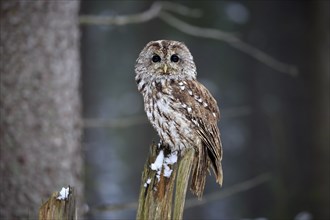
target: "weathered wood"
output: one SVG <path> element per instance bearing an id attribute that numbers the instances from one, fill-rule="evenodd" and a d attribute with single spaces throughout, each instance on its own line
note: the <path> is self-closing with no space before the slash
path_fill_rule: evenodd
<path id="1" fill-rule="evenodd" d="M 190 175 L 193 164 L 194 156 L 195 152 L 194 150 L 190 150 L 189 152 L 188 150 L 179 162 L 176 184 L 176 189 L 174 203 L 173 219 L 177 220 L 181 220 L 183 216 L 183 212 L 185 203 L 185 199 Z"/>
<path id="2" fill-rule="evenodd" d="M 76 206 L 76 201 L 74 192 L 74 188 L 69 186 L 69 195 L 62 199 L 59 192 L 54 192 L 50 198 L 40 207 L 39 212 L 39 220 L 75 220 L 77 219 Z"/>
<path id="3" fill-rule="evenodd" d="M 162 171 L 158 180 L 156 171 L 151 169 L 151 164 L 155 162 L 157 156 L 162 149 L 165 153 L 165 157 L 171 153 L 161 146 L 157 147 L 154 143 L 151 147 L 151 152 L 146 162 L 142 176 L 137 214 L 136 219 L 172 219 L 172 210 L 174 210 L 174 219 L 182 219 L 184 205 L 186 192 L 192 164 L 194 150 L 187 151 L 183 157 L 178 156 L 177 162 L 171 166 L 172 172 L 169 177 L 164 177 L 164 167 L 162 167 Z M 175 179 L 177 179 L 176 187 L 176 192 L 174 196 L 174 203 L 173 202 L 173 198 Z M 172 207 L 175 203 L 175 208 Z"/>

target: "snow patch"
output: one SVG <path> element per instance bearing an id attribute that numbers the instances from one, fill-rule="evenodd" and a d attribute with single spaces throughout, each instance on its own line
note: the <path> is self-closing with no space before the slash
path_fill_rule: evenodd
<path id="1" fill-rule="evenodd" d="M 68 198 L 69 194 L 69 187 L 65 188 L 66 187 L 62 187 L 61 191 L 59 192 L 59 196 L 56 198 L 59 200 L 64 200 Z"/>
<path id="2" fill-rule="evenodd" d="M 162 169 L 162 167 L 164 167 L 163 176 L 169 178 L 171 175 L 173 170 L 171 169 L 169 165 L 172 165 L 176 163 L 178 158 L 177 153 L 177 151 L 175 151 L 165 157 L 164 158 L 164 154 L 163 150 L 161 150 L 156 158 L 155 162 L 150 165 L 150 168 L 153 170 L 157 171 L 156 173 L 156 177 L 159 182 Z M 149 180 L 144 184 L 144 187 L 148 187 L 146 186 L 150 183 L 151 179 L 147 179 Z"/>
<path id="3" fill-rule="evenodd" d="M 146 182 L 144 184 L 145 189 L 151 182 L 151 178 L 148 178 Z"/>
<path id="4" fill-rule="evenodd" d="M 150 167 L 152 170 L 161 170 L 164 158 L 164 154 L 163 150 L 161 150 L 158 155 L 154 163 L 151 164 Z"/>
<path id="5" fill-rule="evenodd" d="M 173 170 L 172 171 L 168 165 L 171 165 L 177 162 L 178 157 L 177 156 L 177 151 L 176 151 L 174 152 L 173 152 L 167 156 L 164 160 L 164 176 L 169 178 L 170 177 Z"/>
<path id="6" fill-rule="evenodd" d="M 165 163 L 170 165 L 176 163 L 178 158 L 177 155 L 177 151 L 175 151 L 168 155 L 169 156 L 165 158 Z"/>
<path id="7" fill-rule="evenodd" d="M 170 178 L 168 177 L 170 177 L 173 170 L 171 170 L 169 166 L 166 164 L 164 164 L 164 177 Z"/>

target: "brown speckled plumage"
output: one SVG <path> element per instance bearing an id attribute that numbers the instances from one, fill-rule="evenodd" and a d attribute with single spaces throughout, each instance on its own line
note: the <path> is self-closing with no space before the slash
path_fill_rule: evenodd
<path id="1" fill-rule="evenodd" d="M 220 137 L 220 133 L 217 124 L 220 117 L 220 113 L 216 101 L 207 89 L 196 80 L 196 68 L 191 54 L 188 48 L 181 42 L 165 40 L 149 42 L 139 55 L 135 68 L 136 75 L 135 79 L 138 86 L 138 90 L 143 94 L 145 110 L 148 118 L 160 137 L 163 144 L 168 145 L 172 151 L 179 151 L 182 155 L 187 148 L 194 148 L 196 152 L 195 162 L 192 172 L 191 191 L 200 197 L 204 190 L 206 174 L 211 165 L 216 177 L 216 181 L 221 185 L 223 180 L 223 176 L 221 164 L 222 154 L 222 147 Z"/>

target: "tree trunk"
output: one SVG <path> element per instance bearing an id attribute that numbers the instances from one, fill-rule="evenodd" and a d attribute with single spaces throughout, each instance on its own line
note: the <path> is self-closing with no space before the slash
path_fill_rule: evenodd
<path id="1" fill-rule="evenodd" d="M 82 194 L 82 164 L 80 139 L 81 137 L 79 83 L 80 74 L 79 57 L 79 40 L 78 17 L 79 1 L 9 1 L 1 1 L 1 49 L 0 114 L 1 118 L 0 123 L 0 166 L 1 176 L 0 219 L 31 218 L 36 218 L 39 207 L 52 193 L 68 185 L 74 186 L 78 195 Z"/>

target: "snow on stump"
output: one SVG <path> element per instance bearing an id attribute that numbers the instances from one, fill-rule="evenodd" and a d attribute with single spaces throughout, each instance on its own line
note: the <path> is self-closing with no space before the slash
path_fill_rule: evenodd
<path id="1" fill-rule="evenodd" d="M 185 200 L 186 191 L 193 160 L 194 150 L 187 150 L 183 156 L 178 155 L 178 152 L 172 152 L 165 147 L 159 144 L 157 147 L 154 143 L 151 147 L 151 151 L 144 167 L 141 184 L 140 191 L 139 201 L 136 219 L 152 219 L 159 220 L 157 219 L 166 220 L 173 219 L 178 220 L 182 219 Z"/>
<path id="2" fill-rule="evenodd" d="M 76 218 L 76 204 L 74 192 L 74 188 L 69 186 L 68 187 L 64 187 L 58 192 L 54 192 L 50 198 L 44 203 L 42 205 L 39 210 L 39 220 L 50 220 L 48 219 L 57 220 L 75 220 Z"/>

